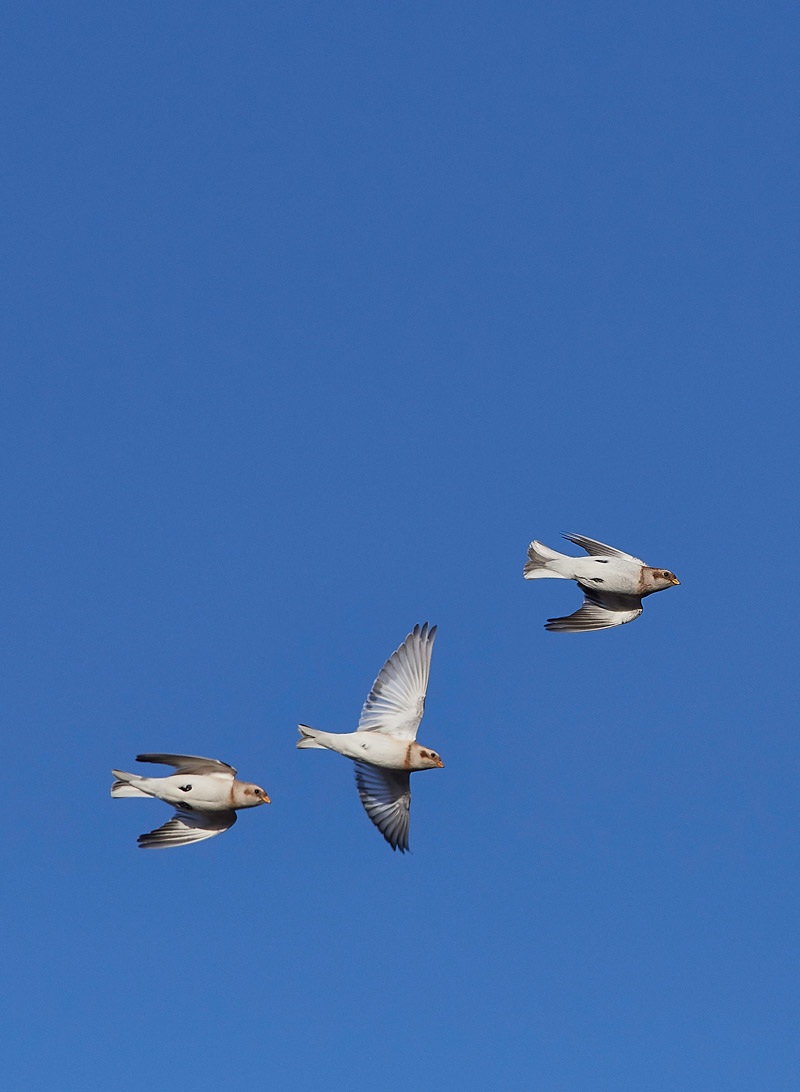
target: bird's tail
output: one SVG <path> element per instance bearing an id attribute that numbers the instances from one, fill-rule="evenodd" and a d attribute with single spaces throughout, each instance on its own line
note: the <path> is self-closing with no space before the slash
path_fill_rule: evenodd
<path id="1" fill-rule="evenodd" d="M 325 749 L 323 744 L 318 743 L 315 738 L 315 730 L 305 725 L 299 724 L 298 729 L 302 738 L 297 743 L 297 749 Z"/>
<path id="2" fill-rule="evenodd" d="M 550 565 L 554 562 L 569 561 L 568 557 L 546 546 L 540 542 L 534 540 L 530 544 L 528 551 L 528 560 L 524 568 L 524 578 L 529 580 L 540 578 L 569 578 L 566 574 L 558 571 Z"/>
<path id="3" fill-rule="evenodd" d="M 132 797 L 146 797 L 150 795 L 137 787 L 130 781 L 138 779 L 137 775 L 127 773 L 117 770 L 111 770 L 116 779 L 112 785 L 111 790 L 111 795 L 113 798 Z"/>

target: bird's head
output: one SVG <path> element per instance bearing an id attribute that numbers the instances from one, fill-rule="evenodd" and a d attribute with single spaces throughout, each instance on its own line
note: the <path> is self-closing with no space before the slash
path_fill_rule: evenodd
<path id="1" fill-rule="evenodd" d="M 666 569 L 646 568 L 643 572 L 643 581 L 645 589 L 644 594 L 649 594 L 656 591 L 663 590 L 669 587 L 679 585 L 680 583 L 675 574 Z"/>
<path id="2" fill-rule="evenodd" d="M 422 769 L 443 768 L 444 764 L 438 754 L 430 749 L 417 745 L 416 748 L 416 758 L 419 764 L 417 768 Z"/>
<path id="3" fill-rule="evenodd" d="M 252 807 L 272 802 L 264 789 L 252 783 L 237 782 L 234 787 L 234 802 L 237 808 L 241 808 Z"/>

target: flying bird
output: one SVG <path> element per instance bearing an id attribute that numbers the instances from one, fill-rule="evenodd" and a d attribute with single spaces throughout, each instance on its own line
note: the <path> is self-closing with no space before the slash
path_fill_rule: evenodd
<path id="1" fill-rule="evenodd" d="M 367 814 L 394 850 L 408 851 L 410 795 L 410 773 L 433 768 L 442 768 L 444 764 L 438 754 L 416 742 L 417 731 L 423 715 L 436 627 L 417 626 L 386 662 L 375 681 L 362 710 L 357 730 L 350 733 L 330 733 L 299 725 L 301 739 L 296 743 L 299 749 L 314 748 L 329 749 L 353 760 L 358 793 Z"/>
<path id="2" fill-rule="evenodd" d="M 229 829 L 236 821 L 236 810 L 271 803 L 268 794 L 257 785 L 236 780 L 236 769 L 220 761 L 197 756 L 169 754 L 139 754 L 136 761 L 163 764 L 175 767 L 177 773 L 164 777 L 145 777 L 116 770 L 111 771 L 116 778 L 111 789 L 111 797 L 150 797 L 162 800 L 175 808 L 175 815 L 160 827 L 139 837 L 137 842 L 141 848 L 168 848 L 211 838 Z"/>
<path id="3" fill-rule="evenodd" d="M 645 596 L 681 583 L 670 570 L 649 567 L 640 559 L 587 537 L 565 533 L 564 538 L 585 550 L 589 557 L 574 557 L 562 554 L 536 541 L 531 542 L 524 571 L 524 579 L 557 578 L 575 580 L 584 593 L 583 606 L 570 616 L 548 619 L 546 629 L 556 632 L 580 632 L 604 629 L 634 621 L 642 612 L 642 600 Z"/>

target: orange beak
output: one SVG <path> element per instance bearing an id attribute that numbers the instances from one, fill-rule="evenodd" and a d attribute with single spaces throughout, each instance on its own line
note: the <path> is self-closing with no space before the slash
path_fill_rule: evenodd
<path id="1" fill-rule="evenodd" d="M 267 804 L 271 803 L 271 800 L 268 795 L 264 792 L 260 803 Z"/>
<path id="2" fill-rule="evenodd" d="M 680 585 L 680 581 L 676 578 L 678 577 L 673 576 L 672 580 L 672 584 L 676 586 Z"/>
<path id="3" fill-rule="evenodd" d="M 438 758 L 436 764 L 436 768 L 444 768 L 444 764 L 440 758 Z"/>

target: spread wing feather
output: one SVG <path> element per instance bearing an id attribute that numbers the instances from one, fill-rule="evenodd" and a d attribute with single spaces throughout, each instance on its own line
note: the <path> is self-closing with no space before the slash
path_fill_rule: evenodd
<path id="1" fill-rule="evenodd" d="M 138 842 L 140 848 L 166 848 L 188 844 L 213 837 L 229 829 L 236 821 L 236 814 L 234 810 L 211 812 L 191 812 L 181 809 L 176 811 L 173 817 L 160 827 L 139 837 Z"/>
<path id="2" fill-rule="evenodd" d="M 410 808 L 410 774 L 406 771 L 381 768 L 364 763 L 355 762 L 355 774 L 358 793 L 367 815 L 378 828 L 392 848 L 404 852 L 408 850 L 408 839 Z"/>
<path id="3" fill-rule="evenodd" d="M 235 768 L 226 763 L 216 760 L 198 756 L 171 754 L 143 754 L 137 755 L 137 761 L 163 764 L 175 767 L 178 774 L 201 774 L 224 773 L 235 776 L 237 772 Z"/>
<path id="4" fill-rule="evenodd" d="M 598 556 L 614 557 L 634 562 L 644 566 L 644 562 L 634 556 L 587 537 L 570 533 L 564 533 L 563 537 L 586 551 L 587 555 Z"/>
<path id="5" fill-rule="evenodd" d="M 437 626 L 429 627 L 427 622 L 421 627 L 417 625 L 395 652 L 387 660 L 375 681 L 362 710 L 357 730 L 379 732 L 401 739 L 414 740 L 423 715 L 434 639 Z"/>
<path id="6" fill-rule="evenodd" d="M 641 598 L 637 597 L 598 592 L 579 585 L 585 593 L 584 602 L 580 609 L 570 616 L 548 619 L 545 629 L 554 632 L 577 632 L 598 630 L 618 626 L 634 620 L 642 613 Z"/>

